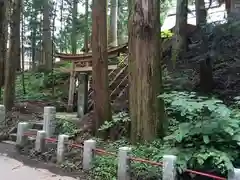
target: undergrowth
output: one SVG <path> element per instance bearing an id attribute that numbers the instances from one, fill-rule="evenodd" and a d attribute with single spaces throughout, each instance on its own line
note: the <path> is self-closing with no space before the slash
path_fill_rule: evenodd
<path id="1" fill-rule="evenodd" d="M 67 78 L 68 79 L 69 75 L 56 70 L 54 70 L 53 73 L 47 73 L 36 72 L 38 73 L 28 72 L 24 73 L 24 83 L 25 91 L 24 93 L 23 86 L 23 82 L 22 77 L 21 75 L 17 76 L 16 83 L 16 99 L 21 100 L 59 100 L 63 97 L 66 97 L 66 93 L 67 94 L 64 90 L 61 85 L 64 85 L 61 83 L 66 82 Z"/>
<path id="2" fill-rule="evenodd" d="M 60 119 L 57 119 L 56 130 L 55 132 L 58 136 L 58 134 L 62 134 L 71 135 L 69 136 L 73 135 L 74 135 L 74 134 L 78 129 L 78 128 L 75 123 L 72 122 L 68 120 L 62 118 L 58 118 Z"/>
<path id="3" fill-rule="evenodd" d="M 240 135 L 240 111 L 236 108 L 240 98 L 236 98 L 236 105 L 233 107 L 227 107 L 222 101 L 215 98 L 211 98 L 200 96 L 193 92 L 192 93 L 171 91 L 160 96 L 165 100 L 166 106 L 166 110 L 169 120 L 169 125 L 166 137 L 162 140 L 156 140 L 150 143 L 140 144 L 131 147 L 133 148 L 132 156 L 144 158 L 155 161 L 160 162 L 164 154 L 176 155 L 178 157 L 177 162 L 177 169 L 180 174 L 187 168 L 199 170 L 206 172 L 210 171 L 225 176 L 229 170 L 231 170 L 240 164 L 236 161 L 239 157 Z M 102 156 L 96 156 L 94 163 L 93 179 L 116 179 L 117 163 L 116 157 Z M 158 179 L 161 175 L 160 168 L 141 163 L 131 163 L 132 169 L 135 177 L 138 176 L 144 177 L 144 179 L 149 179 L 151 175 L 151 179 Z M 99 145 L 112 152 L 117 152 L 118 148 L 122 146 L 131 146 L 126 140 L 120 140 L 115 142 L 100 142 Z M 126 115 L 120 115 L 124 119 L 115 116 L 116 120 L 109 124 L 104 124 L 101 129 L 106 129 L 126 121 Z"/>

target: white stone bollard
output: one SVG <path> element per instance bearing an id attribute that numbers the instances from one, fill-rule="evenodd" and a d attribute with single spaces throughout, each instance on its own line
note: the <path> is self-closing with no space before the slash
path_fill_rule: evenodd
<path id="1" fill-rule="evenodd" d="M 44 122 L 43 129 L 46 133 L 46 137 L 52 137 L 55 132 L 56 126 L 56 108 L 52 106 L 46 106 L 48 107 L 44 107 L 44 117 L 43 115 L 44 120 L 43 120 Z"/>
<path id="2" fill-rule="evenodd" d="M 35 150 L 38 152 L 44 152 L 45 148 L 45 144 L 46 144 L 45 140 L 46 136 L 46 132 L 44 131 L 37 131 L 37 134 L 35 144 Z"/>
<path id="3" fill-rule="evenodd" d="M 94 140 L 87 140 L 85 141 L 84 142 L 83 157 L 83 169 L 86 170 L 90 170 L 92 166 L 92 162 L 94 155 L 93 151 L 96 147 L 96 141 Z"/>
<path id="4" fill-rule="evenodd" d="M 234 168 L 234 171 L 230 171 L 228 174 L 228 180 L 240 180 L 240 169 Z"/>
<path id="5" fill-rule="evenodd" d="M 118 180 L 130 180 L 130 161 L 129 157 L 131 152 L 131 148 L 129 147 L 121 147 L 119 148 L 118 157 L 118 168 L 117 172 Z"/>
<path id="6" fill-rule="evenodd" d="M 177 157 L 173 155 L 164 155 L 163 158 L 163 165 L 162 180 L 176 180 L 176 163 Z"/>
<path id="7" fill-rule="evenodd" d="M 0 124 L 3 124 L 1 125 L 5 124 L 5 120 L 6 116 L 5 107 L 4 105 L 0 105 Z"/>
<path id="8" fill-rule="evenodd" d="M 67 145 L 69 137 L 68 135 L 60 135 L 58 136 L 57 151 L 57 163 L 62 163 L 64 160 L 65 156 L 64 156 L 67 149 Z"/>
<path id="9" fill-rule="evenodd" d="M 28 138 L 25 134 L 28 130 L 30 127 L 29 123 L 25 122 L 20 122 L 19 124 L 18 122 L 17 134 L 16 145 L 21 147 L 25 145 L 27 141 Z"/>

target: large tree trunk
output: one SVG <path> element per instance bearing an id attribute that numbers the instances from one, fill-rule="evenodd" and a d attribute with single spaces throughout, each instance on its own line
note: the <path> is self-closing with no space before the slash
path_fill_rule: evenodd
<path id="1" fill-rule="evenodd" d="M 93 0 L 92 19 L 92 43 L 93 65 L 93 70 L 92 74 L 94 94 L 94 122 L 95 132 L 98 136 L 98 130 L 100 126 L 105 122 L 103 121 L 111 120 L 111 114 L 109 98 L 108 77 L 108 70 L 107 39 L 107 13 L 106 6 L 107 8 L 106 0 Z"/>
<path id="2" fill-rule="evenodd" d="M 20 30 L 21 4 L 22 4 L 21 0 L 13 0 L 12 7 L 13 8 L 11 18 L 10 29 L 10 38 L 9 51 L 8 58 L 6 62 L 5 75 L 4 98 L 4 104 L 7 111 L 11 110 L 14 104 L 15 96 L 15 88 L 16 70 L 16 66 L 19 61 L 20 63 Z"/>
<path id="3" fill-rule="evenodd" d="M 22 1 L 21 10 L 22 14 L 21 12 L 21 68 L 22 74 L 21 72 L 22 84 L 23 93 L 24 95 L 26 94 L 25 81 L 25 77 L 24 73 L 25 67 L 25 49 L 24 45 L 25 37 L 24 38 L 25 34 L 25 24 L 24 9 L 24 1 Z"/>
<path id="4" fill-rule="evenodd" d="M 111 46 L 116 47 L 118 44 L 117 34 L 118 28 L 118 0 L 111 0 L 110 18 L 110 22 L 109 35 L 108 42 L 109 46 Z"/>
<path id="5" fill-rule="evenodd" d="M 50 18 L 50 9 L 51 9 L 50 5 L 49 0 L 43 0 L 43 43 L 42 41 L 43 47 L 43 62 L 45 67 L 45 71 L 52 71 L 53 66 L 52 57 L 52 41 L 51 37 Z"/>
<path id="6" fill-rule="evenodd" d="M 6 14 L 7 0 L 0 0 L 0 43 L 1 41 L 0 46 L 0 90 L 4 83 L 4 74 L 5 70 L 4 66 L 6 57 L 6 51 L 7 39 L 6 34 L 7 18 Z M 1 95 L 1 90 L 0 93 Z"/>
<path id="7" fill-rule="evenodd" d="M 160 0 L 154 0 L 149 1 L 141 0 L 136 0 L 133 4 L 133 12 L 129 26 L 129 67 L 130 103 L 131 129 L 131 139 L 133 143 L 137 141 L 145 140 L 149 141 L 155 139 L 158 134 L 163 135 L 164 111 L 163 102 L 156 97 L 161 93 L 162 88 L 161 83 L 160 51 L 160 40 L 159 36 L 160 26 Z"/>

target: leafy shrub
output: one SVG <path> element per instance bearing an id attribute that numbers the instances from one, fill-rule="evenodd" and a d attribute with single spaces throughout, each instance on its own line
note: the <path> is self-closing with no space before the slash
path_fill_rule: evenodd
<path id="1" fill-rule="evenodd" d="M 72 122 L 65 119 L 57 119 L 56 132 L 56 134 L 65 134 L 72 135 L 77 131 L 77 127 L 75 123 Z"/>
<path id="2" fill-rule="evenodd" d="M 27 94 L 24 94 L 22 84 L 22 75 L 17 76 L 16 83 L 16 96 L 18 100 L 54 100 L 65 97 L 67 96 L 67 92 L 64 92 L 62 88 L 57 86 L 62 84 L 60 83 L 65 82 L 67 78 L 68 80 L 69 75 L 56 70 L 54 70 L 53 73 L 46 74 L 42 73 L 34 73 L 28 72 L 24 73 L 24 82 L 26 93 Z M 54 96 L 53 93 L 53 84 L 54 86 Z"/>
<path id="3" fill-rule="evenodd" d="M 236 152 L 240 144 L 240 121 L 239 119 L 240 115 L 239 111 L 229 108 L 221 101 L 214 98 L 210 98 L 199 96 L 196 93 L 180 92 L 173 91 L 173 92 L 163 94 L 161 97 L 165 99 L 168 115 L 170 117 L 174 119 L 178 122 L 177 128 L 170 134 L 163 139 L 170 144 L 179 148 L 178 156 L 182 157 L 179 162 L 184 167 L 188 166 L 196 168 L 204 168 L 205 165 L 210 163 L 213 166 L 210 168 L 217 168 L 220 172 L 224 173 L 233 168 L 232 161 L 239 156 Z M 188 148 L 189 152 L 184 152 Z M 181 152 L 184 148 L 185 150 Z"/>
<path id="4" fill-rule="evenodd" d="M 170 38 L 174 35 L 173 34 L 170 30 L 163 30 L 165 31 L 161 31 L 161 38 Z"/>
<path id="5" fill-rule="evenodd" d="M 157 162 L 161 162 L 163 154 L 170 154 L 178 156 L 177 157 L 178 170 L 181 174 L 185 168 L 190 168 L 204 171 L 214 171 L 218 174 L 226 175 L 227 171 L 232 169 L 236 164 L 235 160 L 239 158 L 238 151 L 240 143 L 240 113 L 238 109 L 230 108 L 224 105 L 222 101 L 214 98 L 199 96 L 193 92 L 182 92 L 172 91 L 159 96 L 165 100 L 166 107 L 166 111 L 168 115 L 169 123 L 167 134 L 165 138 L 156 140 L 150 143 L 140 144 L 132 146 L 134 157 L 139 157 L 149 159 Z M 103 156 L 101 158 L 97 156 L 94 165 L 98 166 L 97 171 L 97 176 L 107 180 L 116 178 L 116 161 L 114 157 L 111 158 Z M 135 176 L 142 176 L 146 179 L 155 177 L 161 174 L 159 167 L 154 167 L 147 164 L 131 162 L 131 165 Z M 105 149 L 116 152 L 120 146 L 126 146 L 130 144 L 126 141 L 121 140 L 114 143 L 107 143 L 103 145 Z M 105 124 L 104 127 L 111 127 L 113 124 Z M 127 117 L 126 113 L 124 117 L 125 119 Z M 100 164 L 104 162 L 104 166 Z"/>
<path id="6" fill-rule="evenodd" d="M 125 112 L 120 112 L 120 113 L 113 115 L 112 121 L 105 121 L 103 125 L 99 128 L 100 131 L 104 131 L 109 129 L 117 125 L 125 124 L 126 122 L 130 122 L 130 120 L 129 115 Z"/>

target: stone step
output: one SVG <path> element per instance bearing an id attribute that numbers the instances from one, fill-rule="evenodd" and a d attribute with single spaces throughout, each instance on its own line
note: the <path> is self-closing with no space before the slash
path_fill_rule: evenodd
<path id="1" fill-rule="evenodd" d="M 17 133 L 12 133 L 10 134 L 9 135 L 9 140 L 13 142 L 16 142 L 17 137 Z M 28 140 L 31 141 L 35 141 L 36 138 L 31 136 L 28 136 Z"/>
<path id="2" fill-rule="evenodd" d="M 43 128 L 43 121 L 38 121 L 36 122 L 30 122 L 32 128 L 30 129 L 42 130 Z M 11 129 L 10 128 L 9 134 L 16 133 L 17 133 L 17 127 L 18 126 L 14 127 Z"/>

